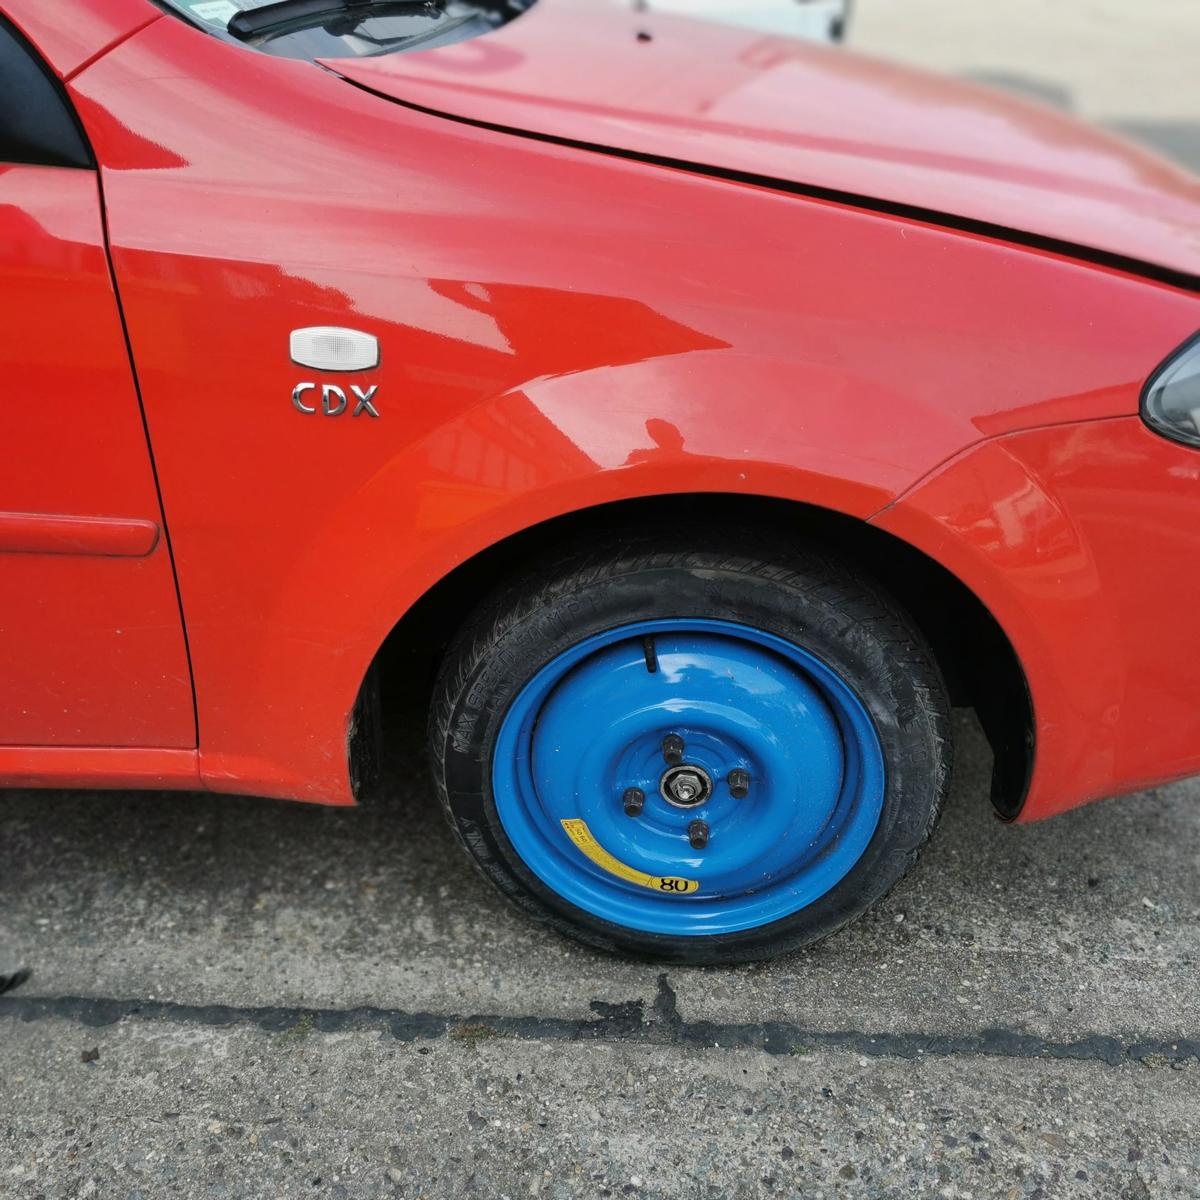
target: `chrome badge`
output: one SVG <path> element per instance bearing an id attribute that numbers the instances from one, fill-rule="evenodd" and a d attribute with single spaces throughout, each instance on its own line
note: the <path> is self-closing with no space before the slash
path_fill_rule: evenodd
<path id="1" fill-rule="evenodd" d="M 294 363 L 327 372 L 363 371 L 378 367 L 380 360 L 378 338 L 359 330 L 329 326 L 319 326 L 292 330 L 290 336 L 290 356 Z M 356 385 L 350 385 L 351 398 L 341 386 L 302 381 L 293 389 L 292 402 L 297 411 L 309 415 L 320 413 L 326 416 L 339 416 L 346 412 L 353 397 L 352 417 L 367 416 L 377 418 L 381 415 L 374 403 L 378 385 L 363 388 Z"/>
<path id="2" fill-rule="evenodd" d="M 321 396 L 319 409 L 316 404 L 310 405 L 305 403 L 306 392 L 317 390 L 318 384 L 303 381 L 294 388 L 292 398 L 293 406 L 302 413 L 313 414 L 319 411 L 327 416 L 339 416 L 346 411 L 349 402 L 344 390 L 336 385 L 325 384 L 320 387 Z M 357 417 L 364 414 L 377 419 L 381 415 L 372 403 L 378 389 L 378 385 L 373 385 L 365 390 L 353 384 L 350 389 L 356 401 L 352 416 Z"/>

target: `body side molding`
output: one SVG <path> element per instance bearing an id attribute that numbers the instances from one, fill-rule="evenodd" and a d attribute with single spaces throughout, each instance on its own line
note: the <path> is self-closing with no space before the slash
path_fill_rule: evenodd
<path id="1" fill-rule="evenodd" d="M 110 518 L 48 514 L 0 512 L 0 553 L 22 553 L 141 558 L 150 555 L 158 544 L 160 533 L 159 524 L 148 520 L 132 518 Z"/>

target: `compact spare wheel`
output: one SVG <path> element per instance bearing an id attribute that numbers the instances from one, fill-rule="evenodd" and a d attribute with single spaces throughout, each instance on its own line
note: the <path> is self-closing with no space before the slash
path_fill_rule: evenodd
<path id="1" fill-rule="evenodd" d="M 717 961 L 757 957 L 809 943 L 831 932 L 879 898 L 910 865 L 940 811 L 949 769 L 945 690 L 922 639 L 895 603 L 835 561 L 766 548 L 754 557 L 707 548 L 684 554 L 618 548 L 491 598 L 451 652 L 441 678 L 432 732 L 434 766 L 448 813 L 466 846 L 487 876 L 524 908 L 584 941 L 681 961 Z"/>

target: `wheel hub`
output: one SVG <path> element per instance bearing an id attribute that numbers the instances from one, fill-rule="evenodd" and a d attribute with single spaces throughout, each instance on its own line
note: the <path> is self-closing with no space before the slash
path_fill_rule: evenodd
<path id="1" fill-rule="evenodd" d="M 671 806 L 687 809 L 694 808 L 706 802 L 712 794 L 713 788 L 712 778 L 704 768 L 691 764 L 682 764 L 669 768 L 660 779 L 660 794 Z"/>

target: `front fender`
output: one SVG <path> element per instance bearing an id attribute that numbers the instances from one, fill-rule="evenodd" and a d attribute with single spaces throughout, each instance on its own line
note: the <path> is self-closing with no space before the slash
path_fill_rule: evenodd
<path id="1" fill-rule="evenodd" d="M 614 501 L 672 493 L 729 492 L 792 499 L 864 519 L 884 506 L 922 473 L 932 455 L 948 453 L 969 436 L 952 418 L 818 364 L 753 359 L 730 351 L 698 351 L 537 380 L 469 409 L 394 456 L 359 489 L 333 507 L 297 569 L 301 576 L 330 563 L 356 575 L 363 614 L 375 613 L 364 636 L 376 643 L 416 598 L 456 566 L 502 539 L 553 517 Z M 373 553 L 364 567 L 361 539 L 346 539 L 346 528 L 362 526 L 366 514 L 368 536 L 403 547 L 408 569 L 399 577 L 386 557 Z"/>
<path id="2" fill-rule="evenodd" d="M 350 797 L 343 736 L 330 738 L 327 731 L 343 731 L 369 664 L 395 623 L 427 590 L 457 567 L 499 541 L 563 514 L 626 499 L 704 492 L 752 495 L 792 500 L 865 519 L 888 503 L 927 466 L 930 453 L 943 454 L 969 435 L 955 419 L 855 376 L 815 363 L 761 359 L 715 348 L 539 379 L 468 409 L 390 457 L 356 489 L 331 498 L 284 579 L 280 579 L 243 676 L 264 691 L 260 701 L 243 707 L 284 722 L 287 755 L 260 757 L 213 748 L 202 750 L 203 771 L 211 787 L 347 803 Z M 317 592 L 325 597 L 320 628 L 313 630 L 313 601 Z"/>

